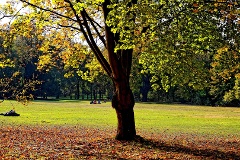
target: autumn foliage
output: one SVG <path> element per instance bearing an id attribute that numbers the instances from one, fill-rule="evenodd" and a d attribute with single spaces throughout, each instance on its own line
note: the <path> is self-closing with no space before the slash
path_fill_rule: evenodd
<path id="1" fill-rule="evenodd" d="M 183 134 L 179 133 L 173 134 L 169 134 L 165 133 L 157 134 L 142 131 L 141 134 L 147 139 L 139 138 L 133 141 L 120 141 L 113 139 L 115 131 L 111 128 L 104 128 L 100 129 L 94 128 L 89 128 L 77 126 L 0 126 L 0 159 L 46 159 L 240 159 L 240 141 L 239 137 L 230 136 L 226 137 L 208 136 L 206 137 L 193 134 Z"/>

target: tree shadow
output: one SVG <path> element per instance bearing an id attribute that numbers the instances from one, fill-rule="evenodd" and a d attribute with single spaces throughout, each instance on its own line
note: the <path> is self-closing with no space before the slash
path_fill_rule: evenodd
<path id="1" fill-rule="evenodd" d="M 194 148 L 183 146 L 179 144 L 173 144 L 171 145 L 164 142 L 159 141 L 155 141 L 143 138 L 144 137 L 138 136 L 137 136 L 134 141 L 134 142 L 138 143 L 144 147 L 150 147 L 156 149 L 162 150 L 168 152 L 174 152 L 188 154 L 196 156 L 199 156 L 212 159 L 233 159 L 235 160 L 240 159 L 240 154 L 238 154 L 232 151 L 227 151 L 225 152 L 217 150 L 206 148 L 207 149 L 202 149 Z"/>

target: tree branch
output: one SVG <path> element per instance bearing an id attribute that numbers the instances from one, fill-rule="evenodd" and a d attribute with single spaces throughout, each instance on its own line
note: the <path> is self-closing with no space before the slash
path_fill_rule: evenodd
<path id="1" fill-rule="evenodd" d="M 84 22 L 83 22 L 86 29 L 87 35 L 88 38 L 92 45 L 92 47 L 91 47 L 94 52 L 95 55 L 100 63 L 108 74 L 110 77 L 112 73 L 112 71 L 109 64 L 103 55 L 96 43 L 94 39 L 91 31 L 86 18 L 87 18 L 86 15 L 87 14 L 85 10 L 84 9 L 81 11 L 81 15 L 82 17 Z"/>
<path id="2" fill-rule="evenodd" d="M 76 20 L 64 15 L 52 10 L 45 8 L 41 7 L 26 1 L 27 0 L 20 0 L 21 2 L 26 3 L 26 4 L 44 11 L 52 13 L 60 17 L 65 18 L 78 23 L 81 29 L 75 28 L 81 31 L 86 39 L 86 40 L 90 47 L 93 51 L 100 63 L 103 67 L 109 76 L 110 74 L 111 76 L 111 69 L 108 63 L 102 54 L 100 50 L 96 44 L 96 43 L 93 38 L 91 33 L 90 29 L 86 20 L 86 15 L 84 14 L 81 15 L 84 17 L 84 24 L 82 24 L 82 20 L 79 17 L 74 8 L 72 3 L 68 0 L 63 0 L 66 2 L 71 6 L 67 6 L 65 7 L 70 7 L 74 13 Z M 86 32 L 83 26 L 84 25 L 87 31 Z"/>
<path id="3" fill-rule="evenodd" d="M 76 29 L 75 30 L 81 31 L 81 29 L 73 26 L 71 25 L 67 26 L 59 24 L 57 24 L 61 27 L 68 28 Z"/>
<path id="4" fill-rule="evenodd" d="M 109 76 L 111 76 L 112 72 L 110 66 L 105 58 L 98 47 L 93 37 L 89 26 L 86 17 L 86 12 L 81 11 L 81 15 L 83 19 L 83 23 L 81 23 L 81 21 L 76 11 L 73 6 L 73 5 L 69 0 L 65 0 L 70 6 L 70 7 L 74 13 L 75 16 L 77 20 L 80 27 L 80 29 L 84 36 L 88 44 L 92 50 L 98 60 L 102 66 Z M 85 30 L 83 26 L 85 26 L 86 30 Z"/>
<path id="5" fill-rule="evenodd" d="M 10 15 L 3 15 L 0 19 L 1 20 L 5 18 L 9 18 L 13 16 Z"/>
<path id="6" fill-rule="evenodd" d="M 115 44 L 115 39 L 114 35 L 111 31 L 111 29 L 105 22 L 105 29 L 107 45 L 108 55 L 110 65 L 112 69 L 113 75 L 111 76 L 113 79 L 114 80 L 118 80 L 120 78 L 119 76 L 121 72 L 119 68 L 120 67 L 119 64 L 117 56 L 114 52 Z M 105 21 L 107 17 L 107 16 L 110 11 L 111 10 L 107 7 L 110 3 L 110 0 L 105 0 L 105 2 L 103 4 L 103 11 Z"/>
<path id="7" fill-rule="evenodd" d="M 87 14 L 85 10 L 82 10 L 85 12 L 86 16 L 89 20 L 89 21 L 93 27 L 97 34 L 100 40 L 101 40 L 105 47 L 106 47 L 106 43 L 104 37 L 102 36 L 101 35 L 95 25 L 94 22 L 96 23 L 96 22 L 92 20 L 90 16 Z M 102 27 L 98 24 L 97 22 L 98 26 Z"/>
<path id="8" fill-rule="evenodd" d="M 121 62 L 123 69 L 123 70 L 125 73 L 126 78 L 129 79 L 131 70 L 132 62 L 132 57 L 133 49 L 127 49 L 123 54 L 122 52 L 121 58 Z M 134 4 L 137 4 L 137 0 L 132 0 L 131 3 L 128 3 L 128 7 L 130 7 Z M 133 13 L 134 17 L 129 20 L 135 22 L 136 15 L 137 14 Z M 134 34 L 133 32 L 135 31 L 131 31 L 132 34 Z M 131 13 L 129 10 L 128 14 Z"/>
<path id="9" fill-rule="evenodd" d="M 68 19 L 72 21 L 77 22 L 77 21 L 73 19 L 68 16 L 63 15 L 52 10 L 38 6 L 29 2 L 28 2 L 25 0 L 19 0 L 22 2 L 27 4 L 31 6 L 39 9 L 44 11 L 52 13 L 60 17 L 62 17 Z M 69 6 L 64 6 L 67 7 Z"/>

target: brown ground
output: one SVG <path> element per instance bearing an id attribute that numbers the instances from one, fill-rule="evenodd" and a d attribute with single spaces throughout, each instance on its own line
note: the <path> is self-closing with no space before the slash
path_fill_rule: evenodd
<path id="1" fill-rule="evenodd" d="M 25 126 L 0 126 L 0 159 L 79 159 L 182 159 L 230 159 L 240 159 L 240 137 L 229 136 L 224 138 L 211 136 L 205 137 L 192 134 L 166 134 L 168 133 L 154 134 L 143 132 L 138 133 L 145 139 L 139 138 L 138 140 L 129 142 L 125 141 L 118 141 L 114 139 L 115 129 L 107 129 L 103 130 L 99 129 L 79 127 L 55 126 L 48 127 L 40 126 L 29 127 Z"/>

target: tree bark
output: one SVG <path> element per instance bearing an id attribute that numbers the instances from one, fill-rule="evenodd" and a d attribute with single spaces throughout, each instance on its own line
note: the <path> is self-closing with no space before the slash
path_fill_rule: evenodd
<path id="1" fill-rule="evenodd" d="M 136 137 L 136 133 L 134 116 L 134 112 L 133 108 L 135 103 L 134 100 L 133 94 L 131 90 L 127 84 L 126 81 L 121 81 L 123 82 L 115 82 L 115 92 L 113 96 L 112 103 L 112 107 L 115 108 L 117 116 L 118 124 L 117 130 L 117 134 L 115 138 L 119 140 L 131 140 L 135 138 Z"/>

